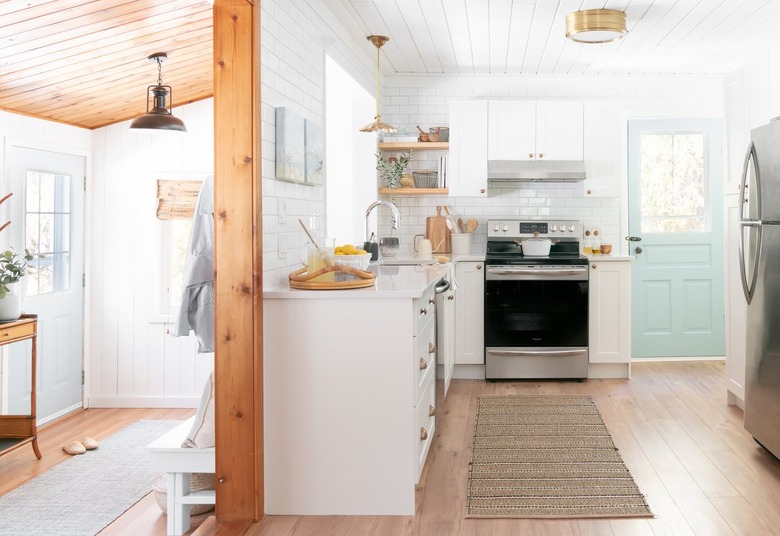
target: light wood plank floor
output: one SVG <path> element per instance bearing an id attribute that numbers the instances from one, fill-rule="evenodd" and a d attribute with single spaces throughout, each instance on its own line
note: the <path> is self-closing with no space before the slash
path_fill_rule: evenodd
<path id="1" fill-rule="evenodd" d="M 692 362 L 638 363 L 633 366 L 633 380 L 592 380 L 585 382 L 510 382 L 454 381 L 438 421 L 436 437 L 417 491 L 417 512 L 415 516 L 268 516 L 247 531 L 250 536 L 360 535 L 385 536 L 470 536 L 474 535 L 539 536 L 650 536 L 654 535 L 741 536 L 780 536 L 780 463 L 760 448 L 742 427 L 742 411 L 726 405 L 724 363 L 716 361 Z M 594 399 L 615 442 L 656 517 L 652 519 L 588 520 L 514 520 L 464 519 L 467 480 L 477 396 L 484 393 L 550 393 L 590 394 Z M 90 410 L 41 432 L 42 462 L 37 462 L 27 448 L 0 458 L 0 495 L 67 457 L 57 452 L 65 441 L 87 434 L 99 439 L 136 420 L 152 418 L 183 419 L 192 414 L 192 410 Z M 165 536 L 165 520 L 150 494 L 102 532 L 101 536 L 124 534 Z M 192 534 L 203 521 L 203 516 L 193 519 Z M 88 417 L 93 411 L 100 417 Z"/>

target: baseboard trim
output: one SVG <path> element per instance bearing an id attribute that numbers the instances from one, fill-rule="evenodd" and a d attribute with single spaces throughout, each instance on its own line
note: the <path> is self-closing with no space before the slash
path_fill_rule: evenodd
<path id="1" fill-rule="evenodd" d="M 161 397 L 90 397 L 88 407 L 93 408 L 197 408 L 200 401 L 200 397 L 173 397 L 169 398 Z"/>
<path id="2" fill-rule="evenodd" d="M 634 357 L 630 360 L 634 363 L 641 362 L 670 362 L 693 361 L 725 361 L 725 356 L 692 356 L 690 357 Z"/>

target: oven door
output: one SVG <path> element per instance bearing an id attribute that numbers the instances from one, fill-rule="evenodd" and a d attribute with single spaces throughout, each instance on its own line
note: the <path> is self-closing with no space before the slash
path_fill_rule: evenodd
<path id="1" fill-rule="evenodd" d="M 486 273 L 485 292 L 485 316 L 486 378 L 587 378 L 588 350 L 588 294 L 587 267 L 526 268 L 489 266 Z"/>

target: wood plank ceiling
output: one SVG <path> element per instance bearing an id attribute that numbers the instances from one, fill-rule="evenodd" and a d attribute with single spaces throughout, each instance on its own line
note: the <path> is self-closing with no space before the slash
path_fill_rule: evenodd
<path id="1" fill-rule="evenodd" d="M 173 88 L 174 105 L 181 105 L 213 96 L 212 35 L 212 7 L 206 0 L 8 0 L 0 2 L 0 109 L 93 129 L 132 118 L 146 112 L 145 88 L 157 82 L 157 66 L 146 59 L 154 52 L 166 52 L 169 58 L 162 65 L 163 83 Z"/>
<path id="2" fill-rule="evenodd" d="M 730 73 L 747 62 L 759 51 L 780 42 L 780 1 L 774 0 L 325 0 L 332 10 L 342 12 L 345 26 L 353 37 L 359 39 L 371 34 L 385 34 L 392 39 L 382 49 L 383 71 L 395 73 L 510 74 L 721 74 Z M 569 12 L 598 8 L 614 9 L 626 12 L 628 35 L 618 42 L 605 44 L 578 44 L 565 38 L 565 17 Z"/>

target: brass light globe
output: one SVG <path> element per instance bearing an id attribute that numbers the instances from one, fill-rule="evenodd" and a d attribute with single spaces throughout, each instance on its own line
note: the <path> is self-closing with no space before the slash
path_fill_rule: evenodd
<path id="1" fill-rule="evenodd" d="M 566 37 L 574 41 L 582 43 L 605 43 L 619 40 L 627 34 L 625 13 L 617 10 L 607 9 L 593 9 L 569 13 L 566 18 Z"/>

